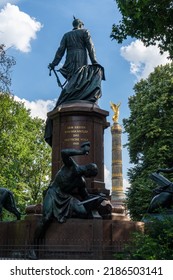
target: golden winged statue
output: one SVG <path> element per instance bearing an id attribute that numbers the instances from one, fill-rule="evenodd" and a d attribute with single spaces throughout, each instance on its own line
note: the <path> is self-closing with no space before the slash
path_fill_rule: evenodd
<path id="1" fill-rule="evenodd" d="M 112 119 L 114 122 L 118 122 L 119 116 L 119 108 L 121 104 L 122 103 L 115 104 L 112 102 L 110 102 L 111 109 L 113 110 L 114 114 L 112 118 Z"/>

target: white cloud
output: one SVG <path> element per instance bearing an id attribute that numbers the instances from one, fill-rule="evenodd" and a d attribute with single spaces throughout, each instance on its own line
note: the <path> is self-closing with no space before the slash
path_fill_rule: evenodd
<path id="1" fill-rule="evenodd" d="M 129 187 L 130 189 L 130 184 L 128 180 L 124 178 L 123 179 L 123 190 L 124 192 L 128 191 Z"/>
<path id="2" fill-rule="evenodd" d="M 104 169 L 104 173 L 105 181 L 105 185 L 106 189 L 112 190 L 112 184 L 111 177 L 111 173 L 107 168 L 105 164 Z"/>
<path id="3" fill-rule="evenodd" d="M 130 62 L 130 72 L 136 76 L 138 80 L 142 78 L 147 78 L 150 73 L 153 72 L 154 68 L 159 65 L 165 65 L 165 64 L 170 62 L 171 61 L 167 59 L 168 53 L 164 53 L 162 56 L 159 52 L 159 49 L 157 45 L 156 46 L 152 46 L 146 47 L 144 45 L 140 40 L 133 41 L 130 45 L 121 47 L 121 54 L 125 59 L 126 60 Z"/>
<path id="4" fill-rule="evenodd" d="M 111 192 L 112 190 L 112 184 L 111 173 L 109 169 L 105 166 L 104 167 L 105 182 L 105 186 L 107 190 L 108 188 Z M 130 188 L 130 184 L 128 180 L 125 178 L 123 178 L 123 192 L 125 193 Z"/>
<path id="5" fill-rule="evenodd" d="M 6 45 L 6 47 L 14 47 L 18 50 L 22 51 L 23 52 L 29 52 L 31 49 L 31 41 L 32 39 L 36 39 L 36 34 L 42 27 L 41 23 L 32 18 L 27 14 L 21 11 L 20 11 L 18 7 L 9 3 L 7 3 L 7 4 L 0 12 L 0 42 Z"/>
<path id="6" fill-rule="evenodd" d="M 54 108 L 56 100 L 43 100 L 29 101 L 25 99 L 21 99 L 15 95 L 14 98 L 16 101 L 24 103 L 26 109 L 30 109 L 31 113 L 31 115 L 34 119 L 34 117 L 38 117 L 44 120 L 45 120 L 47 116 L 47 112 L 52 110 Z"/>

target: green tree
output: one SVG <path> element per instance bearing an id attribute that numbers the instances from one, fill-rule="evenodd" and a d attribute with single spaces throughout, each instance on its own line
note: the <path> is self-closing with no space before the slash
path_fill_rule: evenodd
<path id="1" fill-rule="evenodd" d="M 2 44 L 0 44 L 0 92 L 10 92 L 9 88 L 11 84 L 11 76 L 10 78 L 11 70 L 12 66 L 16 64 L 15 59 L 12 57 L 7 55 L 5 50 L 5 46 Z"/>
<path id="2" fill-rule="evenodd" d="M 139 39 L 147 46 L 151 45 L 155 45 L 158 40 L 159 44 L 161 54 L 162 53 L 168 50 L 170 58 L 173 58 L 173 2 L 170 0 L 116 0 L 119 10 L 122 15 L 122 20 L 117 24 L 113 24 L 112 29 L 111 38 L 116 39 L 118 43 L 122 43 L 125 38 L 126 40 L 128 36 Z"/>
<path id="3" fill-rule="evenodd" d="M 132 260 L 173 260 L 173 236 L 172 225 L 173 219 L 164 217 L 166 218 L 162 220 L 153 219 L 150 222 L 145 224 L 145 232 L 136 232 L 132 234 L 129 244 L 126 244 L 123 252 L 115 254 L 115 259 Z"/>
<path id="4" fill-rule="evenodd" d="M 169 168 L 173 166 L 173 116 L 173 65 L 172 63 L 165 66 L 156 67 L 154 72 L 149 75 L 148 79 L 142 80 L 135 85 L 134 90 L 135 94 L 129 98 L 130 117 L 123 120 L 125 131 L 128 135 L 128 140 L 127 147 L 129 152 L 130 162 L 134 165 L 128 170 L 128 175 L 131 186 L 127 195 L 127 202 L 131 217 L 134 219 L 140 219 L 145 212 L 151 199 L 152 189 L 156 186 L 149 177 L 150 173 L 157 170 L 160 167 L 165 167 Z M 173 180 L 173 179 L 170 175 L 170 180 Z"/>
<path id="5" fill-rule="evenodd" d="M 41 119 L 35 118 L 31 118 L 30 111 L 25 108 L 23 103 L 15 101 L 12 95 L 0 93 L 0 171 L 0 186 L 11 190 L 14 194 L 17 200 L 17 203 L 21 210 L 23 211 L 26 206 L 30 204 L 37 203 L 42 201 L 42 192 L 47 187 L 50 180 L 50 164 L 51 160 L 50 158 L 51 152 L 49 147 L 45 142 L 43 137 L 45 124 Z"/>

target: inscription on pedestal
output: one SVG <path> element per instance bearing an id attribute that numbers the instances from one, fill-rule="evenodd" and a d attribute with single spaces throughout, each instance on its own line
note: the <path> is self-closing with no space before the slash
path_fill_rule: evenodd
<path id="1" fill-rule="evenodd" d="M 49 113 L 48 115 L 53 122 L 53 132 L 52 155 L 52 180 L 53 180 L 57 172 L 62 166 L 61 149 L 72 148 L 76 149 L 80 148 L 81 144 L 88 141 L 91 143 L 91 147 L 90 152 L 87 156 L 75 156 L 75 161 L 80 165 L 85 165 L 91 163 L 95 163 L 98 167 L 99 172 L 96 177 L 92 178 L 87 178 L 87 188 L 89 192 L 94 193 L 102 192 L 107 194 L 110 192 L 105 189 L 104 176 L 104 130 L 110 125 L 106 120 L 106 118 L 110 113 L 101 109 L 95 104 L 88 102 L 80 102 L 78 103 L 73 103 L 65 104 Z"/>
<path id="2" fill-rule="evenodd" d="M 72 144 L 74 146 L 79 146 L 81 143 L 89 140 L 88 137 L 88 130 L 86 126 L 84 125 L 67 125 L 69 126 L 65 127 L 64 134 L 64 142 L 67 144 Z"/>

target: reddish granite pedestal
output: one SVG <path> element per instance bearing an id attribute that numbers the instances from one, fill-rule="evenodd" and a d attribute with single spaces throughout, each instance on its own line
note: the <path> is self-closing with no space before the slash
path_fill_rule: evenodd
<path id="1" fill-rule="evenodd" d="M 87 141 L 91 141 L 91 147 L 90 152 L 88 156 L 75 156 L 74 158 L 78 164 L 96 163 L 99 171 L 97 176 L 93 179 L 87 179 L 87 187 L 90 193 L 99 192 L 108 193 L 105 188 L 104 177 L 104 130 L 110 125 L 106 120 L 106 118 L 110 113 L 99 108 L 97 104 L 85 101 L 80 102 L 70 103 L 63 104 L 59 106 L 54 110 L 48 113 L 48 117 L 53 120 L 53 132 L 52 155 L 52 180 L 55 176 L 56 172 L 60 169 L 62 165 L 61 154 L 61 150 L 65 148 L 80 148 L 81 143 Z"/>
<path id="2" fill-rule="evenodd" d="M 55 221 L 52 222 L 48 228 L 44 239 L 38 247 L 38 253 L 39 259 L 110 259 L 114 259 L 114 253 L 121 252 L 124 250 L 124 245 L 128 243 L 130 240 L 131 233 L 135 231 L 143 230 L 143 222 L 136 222 L 120 220 L 109 220 L 95 219 L 91 220 L 77 219 L 69 219 L 66 223 L 60 224 Z M 24 221 L 8 222 L 0 222 L 0 258 L 13 258 L 26 259 L 33 240 L 33 237 L 36 226 L 41 216 L 37 214 L 33 215 L 28 215 Z"/>

